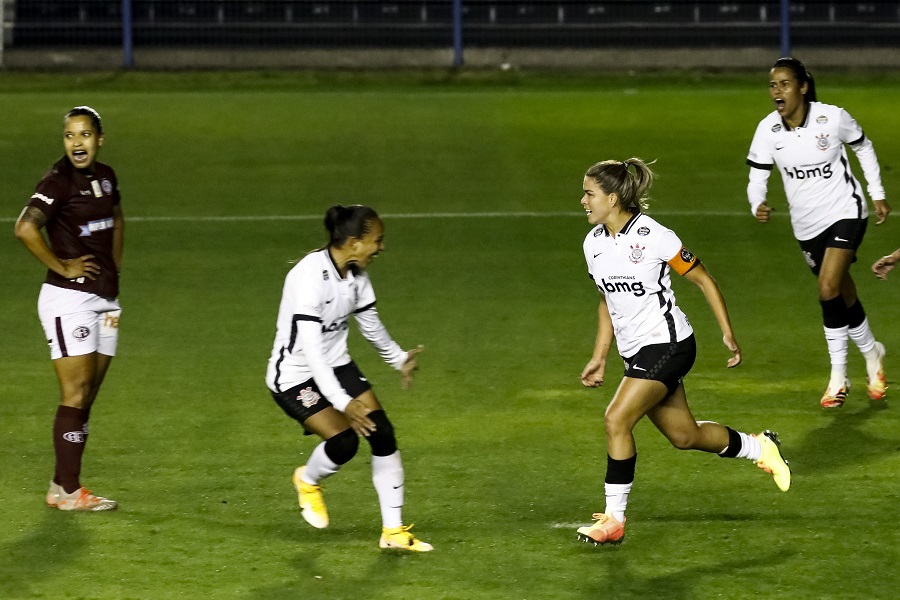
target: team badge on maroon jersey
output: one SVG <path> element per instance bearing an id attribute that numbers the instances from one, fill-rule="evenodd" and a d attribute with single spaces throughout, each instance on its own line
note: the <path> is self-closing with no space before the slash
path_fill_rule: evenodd
<path id="1" fill-rule="evenodd" d="M 645 250 L 645 246 L 635 245 L 630 247 L 631 250 L 629 256 L 629 260 L 635 264 L 639 263 L 644 259 L 643 251 Z"/>

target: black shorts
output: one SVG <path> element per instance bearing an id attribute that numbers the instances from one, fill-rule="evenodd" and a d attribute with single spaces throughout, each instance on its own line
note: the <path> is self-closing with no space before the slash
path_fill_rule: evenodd
<path id="1" fill-rule="evenodd" d="M 696 356 L 696 344 L 695 339 L 693 334 L 684 340 L 673 343 L 648 345 L 640 349 L 636 354 L 629 358 L 623 358 L 626 362 L 625 377 L 660 381 L 666 386 L 670 395 L 674 392 L 681 383 L 683 377 L 687 375 L 694 363 Z"/>
<path id="2" fill-rule="evenodd" d="M 309 418 L 325 409 L 333 406 L 321 393 L 315 381 L 312 378 L 283 392 L 271 392 L 274 399 L 287 415 L 302 424 Z M 371 389 L 371 385 L 352 360 L 349 364 L 333 368 L 334 373 L 342 387 L 352 398 L 356 398 Z"/>
<path id="3" fill-rule="evenodd" d="M 830 247 L 837 248 L 850 249 L 854 251 L 853 263 L 857 260 L 855 252 L 862 242 L 867 228 L 868 219 L 847 219 L 836 222 L 822 233 L 815 237 L 808 240 L 800 240 L 799 243 L 805 259 L 813 274 L 818 276 L 826 249 Z"/>

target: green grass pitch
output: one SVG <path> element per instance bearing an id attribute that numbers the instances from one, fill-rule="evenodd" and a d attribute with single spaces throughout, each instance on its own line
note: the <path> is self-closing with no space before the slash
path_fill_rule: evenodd
<path id="1" fill-rule="evenodd" d="M 863 360 L 852 348 L 849 368 L 854 387 L 844 409 L 826 412 L 817 407 L 829 371 L 814 283 L 791 236 L 780 181 L 769 184 L 774 221 L 762 227 L 748 214 L 744 160 L 756 123 L 770 109 L 763 69 L 751 76 L 666 75 L 573 77 L 520 74 L 236 74 L 0 75 L 2 255 L 0 417 L 0 597 L 88 599 L 347 599 L 462 600 L 787 598 L 893 599 L 897 589 L 900 422 L 893 393 L 881 404 L 866 399 Z M 603 508 L 604 438 L 600 417 L 619 377 L 614 367 L 601 390 L 584 390 L 577 379 L 595 337 L 597 294 L 586 275 L 580 248 L 588 227 L 579 205 L 582 172 L 596 160 L 634 156 L 658 160 L 650 214 L 674 228 L 724 288 L 745 363 L 726 371 L 727 352 L 700 292 L 683 280 L 675 282 L 677 296 L 695 328 L 701 352 L 685 386 L 695 415 L 746 431 L 778 430 L 796 476 L 787 494 L 750 463 L 675 450 L 645 421 L 636 428 L 639 458 L 625 544 L 615 548 L 578 544 L 573 530 Z M 289 476 L 315 445 L 271 401 L 263 380 L 283 278 L 291 260 L 324 242 L 320 214 L 335 203 L 369 203 L 385 216 L 387 250 L 370 268 L 383 319 L 400 345 L 426 347 L 413 391 L 401 392 L 398 378 L 356 334 L 350 347 L 395 423 L 407 471 L 406 520 L 437 549 L 428 555 L 395 555 L 377 549 L 380 523 L 366 445 L 343 471 L 325 483 L 332 527 L 313 531 L 300 517 Z M 42 505 L 53 462 L 50 429 L 58 391 L 34 307 L 43 270 L 12 236 L 12 224 L 44 170 L 61 154 L 61 115 L 75 104 L 91 104 L 102 113 L 107 134 L 102 156 L 120 175 L 127 222 L 121 347 L 96 405 L 83 475 L 88 486 L 121 502 L 110 514 L 63 514 Z M 867 270 L 875 259 L 900 245 L 900 121 L 896 116 L 900 77 L 823 72 L 817 80 L 821 100 L 847 107 L 875 142 L 888 195 L 898 212 L 883 226 L 871 225 L 853 272 L 875 333 L 888 346 L 888 377 L 896 387 L 900 338 L 896 320 L 900 272 L 880 283 Z"/>

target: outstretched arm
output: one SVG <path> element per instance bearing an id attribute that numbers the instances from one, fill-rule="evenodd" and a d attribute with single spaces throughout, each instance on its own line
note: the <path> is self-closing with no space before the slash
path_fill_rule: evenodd
<path id="1" fill-rule="evenodd" d="M 741 351 L 735 339 L 725 301 L 718 285 L 703 264 L 698 263 L 684 275 L 685 278 L 700 287 L 718 323 L 723 335 L 723 344 L 731 351 L 732 355 L 727 364 L 729 368 L 739 365 L 741 361 Z"/>
<path id="2" fill-rule="evenodd" d="M 890 272 L 900 260 L 900 249 L 897 249 L 891 254 L 882 257 L 875 262 L 872 266 L 872 270 L 879 279 L 884 280 L 886 279 L 888 272 Z"/>
<path id="3" fill-rule="evenodd" d="M 409 351 L 405 351 L 392 339 L 381 321 L 373 304 L 354 314 L 362 334 L 376 349 L 384 360 L 390 365 L 401 372 L 401 386 L 405 389 L 409 389 L 412 383 L 414 370 L 418 370 L 417 355 L 424 350 L 424 346 L 420 345 Z"/>
<path id="4" fill-rule="evenodd" d="M 610 349 L 614 335 L 611 318 L 605 299 L 601 299 L 598 309 L 598 332 L 592 357 L 583 370 L 580 377 L 582 384 L 587 387 L 600 387 L 603 383 L 607 356 Z"/>

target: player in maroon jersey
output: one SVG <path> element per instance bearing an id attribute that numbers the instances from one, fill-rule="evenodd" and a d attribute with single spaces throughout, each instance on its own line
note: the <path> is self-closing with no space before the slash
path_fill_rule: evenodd
<path id="1" fill-rule="evenodd" d="M 104 139 L 101 119 L 95 109 L 80 105 L 65 114 L 63 138 L 65 153 L 42 178 L 15 225 L 15 235 L 48 270 L 38 301 L 38 313 L 44 329 L 61 390 L 61 399 L 53 426 L 53 437 L 56 460 L 55 473 L 46 498 L 47 505 L 64 510 L 98 511 L 116 509 L 116 501 L 94 495 L 80 484 L 80 474 L 91 408 L 116 349 L 121 309 L 117 300 L 120 267 L 122 258 L 124 221 L 116 175 L 111 167 L 96 160 Z"/>

